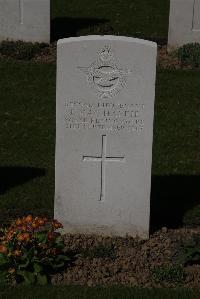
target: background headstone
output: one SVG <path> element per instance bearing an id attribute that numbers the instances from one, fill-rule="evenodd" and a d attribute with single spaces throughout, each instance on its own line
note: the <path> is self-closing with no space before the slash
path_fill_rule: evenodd
<path id="1" fill-rule="evenodd" d="M 138 235 L 146 239 L 149 234 L 150 196 L 152 145 L 156 62 L 156 44 L 151 42 L 127 37 L 101 36 L 89 36 L 85 37 L 64 39 L 58 42 L 57 63 L 57 97 L 56 150 L 55 218 L 64 223 L 65 231 L 73 233 L 93 233 L 109 235 Z"/>
<path id="2" fill-rule="evenodd" d="M 168 44 L 168 49 L 169 51 L 177 48 L 185 44 L 189 43 L 200 42 L 200 0 L 170 0 L 170 14 L 169 21 Z"/>
<path id="3" fill-rule="evenodd" d="M 50 0 L 0 0 L 0 41 L 5 40 L 20 40 L 30 42 L 43 42 L 50 43 Z"/>

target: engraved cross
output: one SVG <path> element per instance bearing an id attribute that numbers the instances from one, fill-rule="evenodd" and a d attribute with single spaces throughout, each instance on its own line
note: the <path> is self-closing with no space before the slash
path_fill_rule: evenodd
<path id="1" fill-rule="evenodd" d="M 23 24 L 24 20 L 24 0 L 19 0 L 19 16 L 20 24 Z"/>
<path id="2" fill-rule="evenodd" d="M 194 31 L 200 31 L 200 0 L 192 0 L 194 1 L 193 4 L 193 14 L 192 29 Z"/>
<path id="3" fill-rule="evenodd" d="M 102 135 L 101 155 L 102 156 L 96 157 L 98 156 L 83 156 L 83 161 L 100 162 L 101 164 L 101 185 L 100 196 L 99 201 L 103 201 L 105 198 L 105 174 L 106 162 L 123 162 L 125 161 L 125 157 L 124 156 L 122 157 L 108 156 L 106 155 L 107 143 L 107 137 L 106 135 Z"/>

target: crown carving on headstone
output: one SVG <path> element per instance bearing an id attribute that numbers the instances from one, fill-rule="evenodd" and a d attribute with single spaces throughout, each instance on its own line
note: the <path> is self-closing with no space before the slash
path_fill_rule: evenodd
<path id="1" fill-rule="evenodd" d="M 104 48 L 103 48 L 100 50 L 99 50 L 97 54 L 98 54 L 100 59 L 103 61 L 109 61 L 113 59 L 114 58 L 114 54 L 109 46 L 104 46 Z"/>
<path id="2" fill-rule="evenodd" d="M 96 93 L 99 98 L 103 99 L 110 98 L 114 98 L 127 84 L 127 75 L 131 73 L 132 71 L 126 67 L 122 67 L 118 62 L 110 46 L 106 45 L 98 51 L 96 60 L 88 67 L 78 67 L 83 73 L 87 75 L 87 81 L 89 85 Z"/>

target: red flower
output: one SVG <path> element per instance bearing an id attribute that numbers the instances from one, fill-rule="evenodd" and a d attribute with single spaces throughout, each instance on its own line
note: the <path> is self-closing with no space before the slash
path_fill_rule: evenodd
<path id="1" fill-rule="evenodd" d="M 7 250 L 6 246 L 2 245 L 0 245 L 0 253 L 6 254 L 8 250 Z"/>
<path id="2" fill-rule="evenodd" d="M 21 251 L 19 250 L 15 250 L 13 253 L 13 255 L 17 257 L 21 256 Z"/>
<path id="3" fill-rule="evenodd" d="M 38 223 L 34 221 L 32 223 L 32 228 L 34 229 L 38 228 Z"/>
<path id="4" fill-rule="evenodd" d="M 62 228 L 63 228 L 63 226 L 59 221 L 55 220 L 52 221 L 52 225 L 55 229 Z"/>
<path id="5" fill-rule="evenodd" d="M 15 223 L 16 223 L 17 226 L 22 225 L 22 220 L 19 218 L 18 218 Z"/>
<path id="6" fill-rule="evenodd" d="M 34 220 L 33 219 L 32 215 L 28 215 L 25 219 L 26 223 L 30 223 Z"/>
<path id="7" fill-rule="evenodd" d="M 49 242 L 50 241 L 54 238 L 54 234 L 52 232 L 48 232 L 48 236 L 47 234 L 48 238 Z"/>
<path id="8" fill-rule="evenodd" d="M 23 234 L 19 234 L 17 237 L 17 240 L 21 242 L 22 241 L 29 241 L 30 239 L 30 234 L 28 233 L 21 233 Z"/>

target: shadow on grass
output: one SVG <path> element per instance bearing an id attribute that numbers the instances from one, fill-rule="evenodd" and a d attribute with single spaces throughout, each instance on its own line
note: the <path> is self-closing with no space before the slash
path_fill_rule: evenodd
<path id="1" fill-rule="evenodd" d="M 0 167 L 0 195 L 5 193 L 10 189 L 18 185 L 21 185 L 37 177 L 45 176 L 46 172 L 45 169 L 29 167 L 7 166 L 3 166 L 5 167 Z"/>
<path id="2" fill-rule="evenodd" d="M 183 225 L 192 226 L 200 225 L 200 176 L 191 176 L 172 175 L 168 176 L 152 176 L 151 197 L 151 207 L 150 230 L 151 233 L 163 227 L 176 228 L 183 226 Z M 5 166 L 0 168 L 0 195 L 5 193 L 12 188 L 16 186 L 21 185 L 37 177 L 45 176 L 46 172 L 45 169 L 29 167 Z M 22 207 L 19 209 L 0 209 L 0 222 L 4 222 L 5 219 L 11 219 L 26 213 L 25 212 Z M 34 214 L 43 214 L 51 216 L 53 215 L 53 211 L 51 209 L 47 210 L 45 208 L 37 210 L 33 208 L 28 212 Z"/>
<path id="3" fill-rule="evenodd" d="M 155 42 L 160 46 L 166 46 L 167 44 L 167 40 L 169 40 L 165 37 L 158 37 L 144 36 L 143 39 L 148 40 L 154 42 Z"/>
<path id="4" fill-rule="evenodd" d="M 196 206 L 200 204 L 200 176 L 188 176 L 172 175 L 170 176 L 153 176 L 152 180 L 151 195 L 151 220 L 150 222 L 151 232 L 153 232 L 161 227 L 176 228 L 180 227 L 185 224 L 191 226 L 200 224 L 200 214 L 198 209 L 195 209 Z M 187 220 L 186 218 L 186 214 L 193 210 L 189 215 Z"/>
<path id="5" fill-rule="evenodd" d="M 55 41 L 62 38 L 65 38 L 77 36 L 79 30 L 83 29 L 84 28 L 90 27 L 106 23 L 109 21 L 107 19 L 89 18 L 69 18 L 63 17 L 61 18 L 55 18 L 51 20 L 51 41 Z"/>

